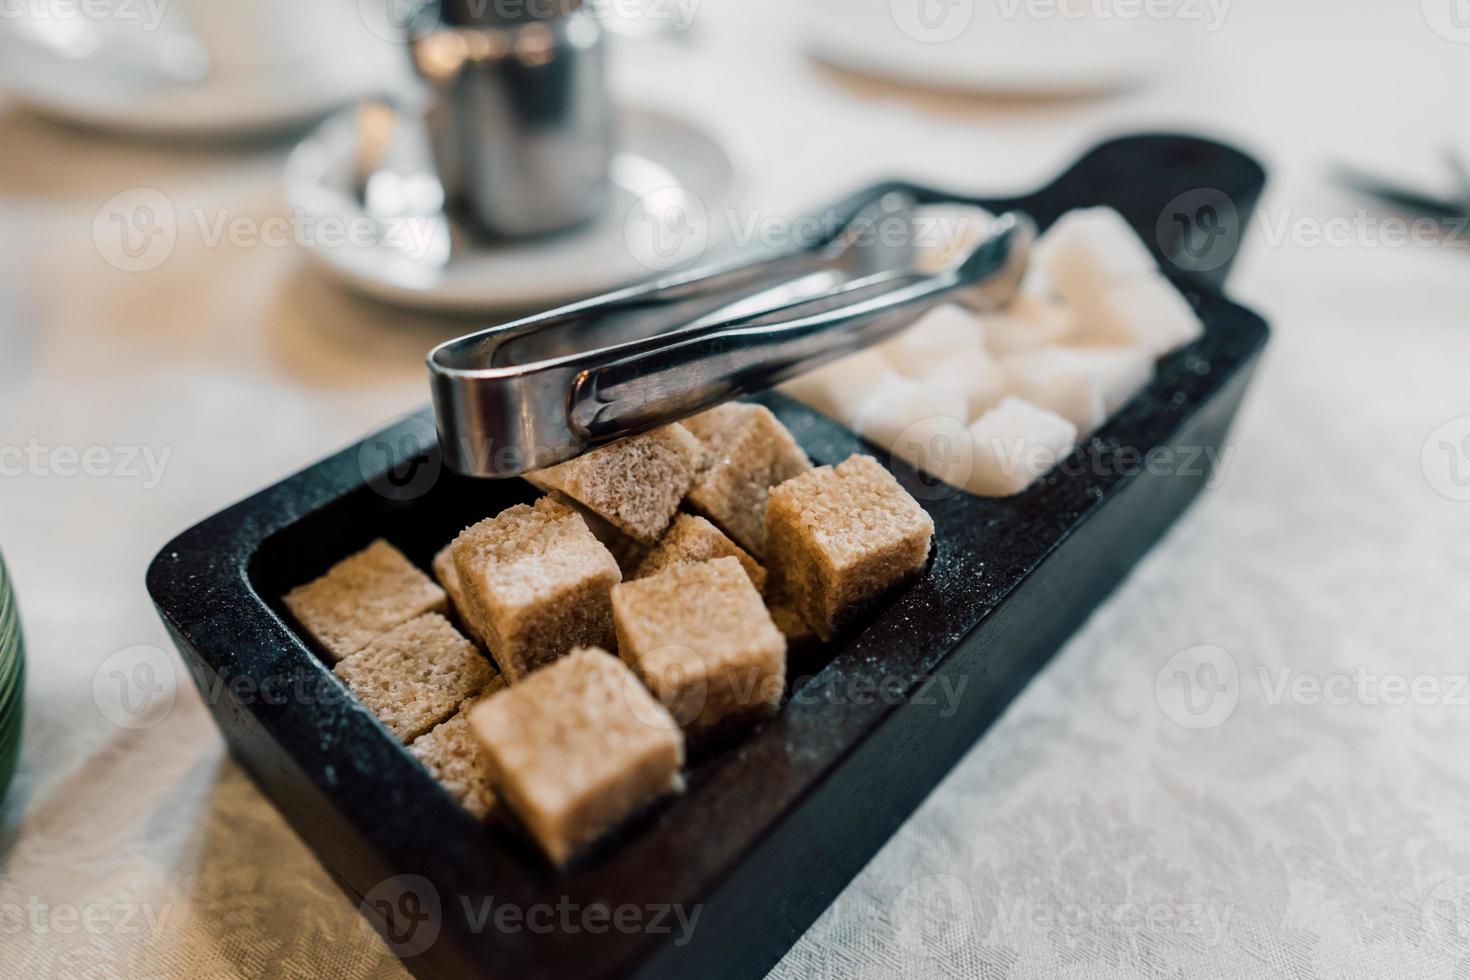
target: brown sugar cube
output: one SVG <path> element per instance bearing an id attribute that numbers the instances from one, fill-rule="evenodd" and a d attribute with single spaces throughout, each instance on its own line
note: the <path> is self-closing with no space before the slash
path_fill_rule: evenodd
<path id="1" fill-rule="evenodd" d="M 855 455 L 837 466 L 822 466 L 777 486 L 771 493 L 767 521 L 768 566 L 774 590 L 788 598 L 796 610 L 825 641 L 847 619 L 921 569 L 927 558 L 933 530 L 932 519 L 886 469 L 869 456 Z"/>
<path id="2" fill-rule="evenodd" d="M 496 796 L 511 809 L 553 862 L 561 866 L 581 850 L 664 795 L 682 790 L 683 735 L 665 709 L 645 690 L 625 664 L 601 649 L 579 649 L 472 709 L 469 723 L 483 750 Z"/>
<path id="3" fill-rule="evenodd" d="M 581 515 L 591 532 L 611 553 L 625 576 L 636 569 L 648 552 L 648 546 L 630 537 L 608 521 L 559 491 L 550 490 L 547 495 L 572 509 Z"/>
<path id="4" fill-rule="evenodd" d="M 454 541 L 452 555 L 463 589 L 467 618 L 485 638 L 491 654 L 510 683 L 516 683 L 532 671 L 581 645 L 611 646 L 614 639 L 609 589 L 621 580 L 621 572 L 609 551 L 592 535 L 580 514 L 545 496 L 532 505 L 516 505 L 463 531 Z"/>
<path id="5" fill-rule="evenodd" d="M 778 602 L 770 603 L 768 610 L 773 622 L 787 640 L 788 650 L 814 642 L 817 638 L 816 633 L 790 602 Z"/>
<path id="6" fill-rule="evenodd" d="M 486 641 L 469 619 L 465 598 L 458 572 L 453 560 L 452 542 L 437 553 L 432 562 L 432 568 L 435 576 L 447 595 L 450 608 L 457 618 L 461 627 L 470 639 L 482 647 L 488 648 Z"/>
<path id="7" fill-rule="evenodd" d="M 768 587 L 763 596 L 773 622 L 787 640 L 788 661 L 807 652 L 820 644 L 820 638 L 796 608 L 789 596 L 775 590 L 773 583 L 768 580 Z"/>
<path id="8" fill-rule="evenodd" d="M 764 406 L 732 401 L 684 421 L 704 446 L 706 465 L 696 478 L 687 498 L 691 507 L 709 518 L 750 554 L 762 559 L 765 545 L 766 504 L 770 488 L 812 468 L 809 460 L 786 427 Z"/>
<path id="9" fill-rule="evenodd" d="M 620 653 L 692 737 L 732 727 L 775 712 L 785 686 L 786 642 L 737 559 L 727 556 L 702 563 L 675 565 L 651 577 L 624 583 L 612 590 Z"/>
<path id="10" fill-rule="evenodd" d="M 688 514 L 678 514 L 661 540 L 647 555 L 630 578 L 645 578 L 678 564 L 696 563 L 722 557 L 733 557 L 737 559 L 759 593 L 764 590 L 767 574 L 765 569 L 705 518 Z"/>
<path id="11" fill-rule="evenodd" d="M 561 492 L 597 514 L 634 539 L 648 545 L 654 544 L 665 530 L 694 479 L 703 457 L 699 442 L 681 425 L 676 423 L 594 450 L 574 459 L 527 474 L 526 478 L 541 489 Z"/>
<path id="12" fill-rule="evenodd" d="M 481 694 L 465 701 L 454 715 L 411 743 L 410 751 L 425 767 L 433 777 L 475 817 L 485 819 L 493 809 L 495 802 L 483 751 L 469 726 L 468 717 L 473 708 L 505 687 L 504 679 L 497 674 Z"/>
<path id="13" fill-rule="evenodd" d="M 431 613 L 400 625 L 336 665 L 333 671 L 391 732 L 408 744 L 454 714 L 462 701 L 485 688 L 495 675 L 490 663 L 442 615 Z"/>
<path id="14" fill-rule="evenodd" d="M 337 662 L 358 651 L 377 637 L 407 621 L 430 612 L 447 612 L 446 593 L 387 541 L 378 539 L 361 551 L 338 562 L 323 576 L 288 592 L 282 601 L 311 638 Z"/>

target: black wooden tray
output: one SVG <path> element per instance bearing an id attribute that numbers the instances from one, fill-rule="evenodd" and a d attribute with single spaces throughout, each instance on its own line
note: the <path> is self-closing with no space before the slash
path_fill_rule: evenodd
<path id="1" fill-rule="evenodd" d="M 694 762 L 687 794 L 651 813 L 565 872 L 556 872 L 509 830 L 477 824 L 450 798 L 368 712 L 350 698 L 292 628 L 277 598 L 377 536 L 386 536 L 422 565 L 464 525 L 535 494 L 523 481 L 475 482 L 440 469 L 427 415 L 402 422 L 206 520 L 168 543 L 147 572 L 150 593 L 238 760 L 419 977 L 759 977 L 769 970 L 1203 487 L 1209 476 L 1204 453 L 1221 447 L 1268 332 L 1264 321 L 1219 295 L 1234 247 L 1201 274 L 1175 276 L 1208 325 L 1203 339 L 1163 361 L 1155 381 L 1064 464 L 1015 498 L 982 500 L 962 493 L 923 495 L 936 524 L 933 564 L 919 581 L 836 642 L 792 658 L 792 697 L 779 714 L 743 741 Z M 1155 135 L 1111 140 L 1037 194 L 1010 200 L 975 199 L 990 209 L 1022 208 L 1044 226 L 1071 208 L 1107 203 L 1123 213 L 1163 258 L 1192 243 L 1176 237 L 1198 220 L 1235 241 L 1263 186 L 1263 169 L 1235 149 L 1190 137 Z M 847 429 L 778 394 L 762 396 L 819 464 L 872 450 Z M 869 189 L 840 208 L 900 186 L 927 200 L 948 194 L 896 182 Z M 1137 458 L 1171 451 L 1173 465 L 1138 468 Z M 669 910 L 676 906 L 698 923 L 687 932 Z M 962 692 L 956 707 L 939 695 L 945 685 Z M 914 472 L 894 461 L 898 476 L 918 486 Z"/>

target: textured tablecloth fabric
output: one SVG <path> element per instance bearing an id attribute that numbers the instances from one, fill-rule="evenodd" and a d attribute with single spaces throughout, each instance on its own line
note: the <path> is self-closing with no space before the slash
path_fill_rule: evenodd
<path id="1" fill-rule="evenodd" d="M 1432 181 L 1440 142 L 1466 133 L 1462 109 L 1470 49 L 1434 33 L 1427 3 L 1241 3 L 1152 84 L 1111 98 L 1015 101 L 918 93 L 822 68 L 799 55 L 791 4 L 706 2 L 686 44 L 643 44 L 617 59 L 622 97 L 698 115 L 730 141 L 748 174 L 746 194 L 777 216 L 887 174 L 905 173 L 979 190 L 1034 186 L 1101 134 L 1147 127 L 1208 128 L 1261 152 L 1274 177 L 1231 289 L 1272 318 L 1276 333 L 1217 481 L 795 946 L 773 974 L 783 978 L 1389 977 L 1470 977 L 1470 775 L 1466 597 L 1470 592 L 1470 463 L 1460 421 L 1470 414 L 1470 259 L 1463 231 L 1451 247 L 1401 246 L 1360 202 L 1326 184 L 1325 166 L 1341 158 Z M 296 247 L 209 245 L 189 221 L 164 265 L 137 275 L 108 266 L 93 243 L 93 217 L 114 193 L 158 187 L 187 215 L 263 217 L 284 213 L 276 180 L 287 146 L 160 146 L 75 131 L 0 105 L 0 447 L 35 445 L 48 465 L 59 447 L 108 447 L 108 474 L 66 477 L 36 464 L 0 479 L 0 541 L 18 584 L 31 655 L 24 757 L 0 827 L 0 974 L 9 977 L 401 977 L 404 971 L 234 762 L 174 656 L 142 588 L 147 559 L 176 531 L 411 409 L 424 398 L 419 356 L 460 327 L 350 299 L 322 280 Z M 154 709 L 134 728 L 107 717 L 109 665 L 137 662 L 136 646 L 169 651 Z M 1181 676 L 1214 689 L 1212 728 L 1180 725 Z M 1208 668 L 1171 657 L 1208 645 Z M 1420 693 L 1389 704 L 1394 676 Z"/>

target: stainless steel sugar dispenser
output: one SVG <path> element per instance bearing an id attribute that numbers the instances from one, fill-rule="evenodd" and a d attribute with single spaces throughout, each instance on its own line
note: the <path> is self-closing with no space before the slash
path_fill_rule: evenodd
<path id="1" fill-rule="evenodd" d="M 414 65 L 431 92 L 427 120 L 435 163 L 448 199 L 462 208 L 484 234 L 494 237 L 522 237 L 566 230 L 591 220 L 607 206 L 610 189 L 610 165 L 615 143 L 615 116 L 606 80 L 605 35 L 595 15 L 578 0 L 446 0 L 422 8 L 409 33 Z"/>

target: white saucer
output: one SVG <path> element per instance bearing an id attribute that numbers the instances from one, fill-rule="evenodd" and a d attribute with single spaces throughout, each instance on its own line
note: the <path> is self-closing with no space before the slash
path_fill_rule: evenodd
<path id="1" fill-rule="evenodd" d="M 634 108 L 620 113 L 621 149 L 614 159 L 612 200 L 602 217 L 573 232 L 513 242 L 493 242 L 475 238 L 443 213 L 437 181 L 432 179 L 425 132 L 419 119 L 403 116 L 382 165 L 390 180 L 404 184 L 404 214 L 385 218 L 376 200 L 373 213 L 364 208 L 356 193 L 353 166 L 357 145 L 357 113 L 350 109 L 332 117 L 292 152 L 284 177 L 285 196 L 301 228 L 335 229 L 337 234 L 303 236 L 303 242 L 322 266 L 355 291 L 395 304 L 444 312 L 473 312 L 547 306 L 591 295 L 693 263 L 729 238 L 737 172 L 729 154 L 712 135 L 688 121 L 658 111 Z"/>
<path id="2" fill-rule="evenodd" d="M 125 72 L 98 59 L 69 57 L 54 47 L 27 36 L 26 31 L 12 30 L 0 34 L 0 86 L 24 103 L 48 115 L 95 128 L 144 135 L 215 137 L 238 137 L 299 127 L 342 106 L 375 94 L 400 91 L 414 82 L 402 46 L 385 43 L 364 44 L 350 56 L 309 59 L 257 72 L 209 71 L 196 81 L 170 79 L 161 69 L 155 76 Z M 141 61 L 147 51 L 132 55 Z"/>
<path id="3" fill-rule="evenodd" d="M 932 88 L 1010 96 L 1058 96 L 1104 92 L 1136 84 L 1159 69 L 1178 45 L 1185 22 L 1143 18 L 1131 20 L 1052 17 L 1004 16 L 1004 4 L 970 0 L 807 0 L 805 7 L 806 48 L 815 57 L 843 69 L 883 79 Z"/>

